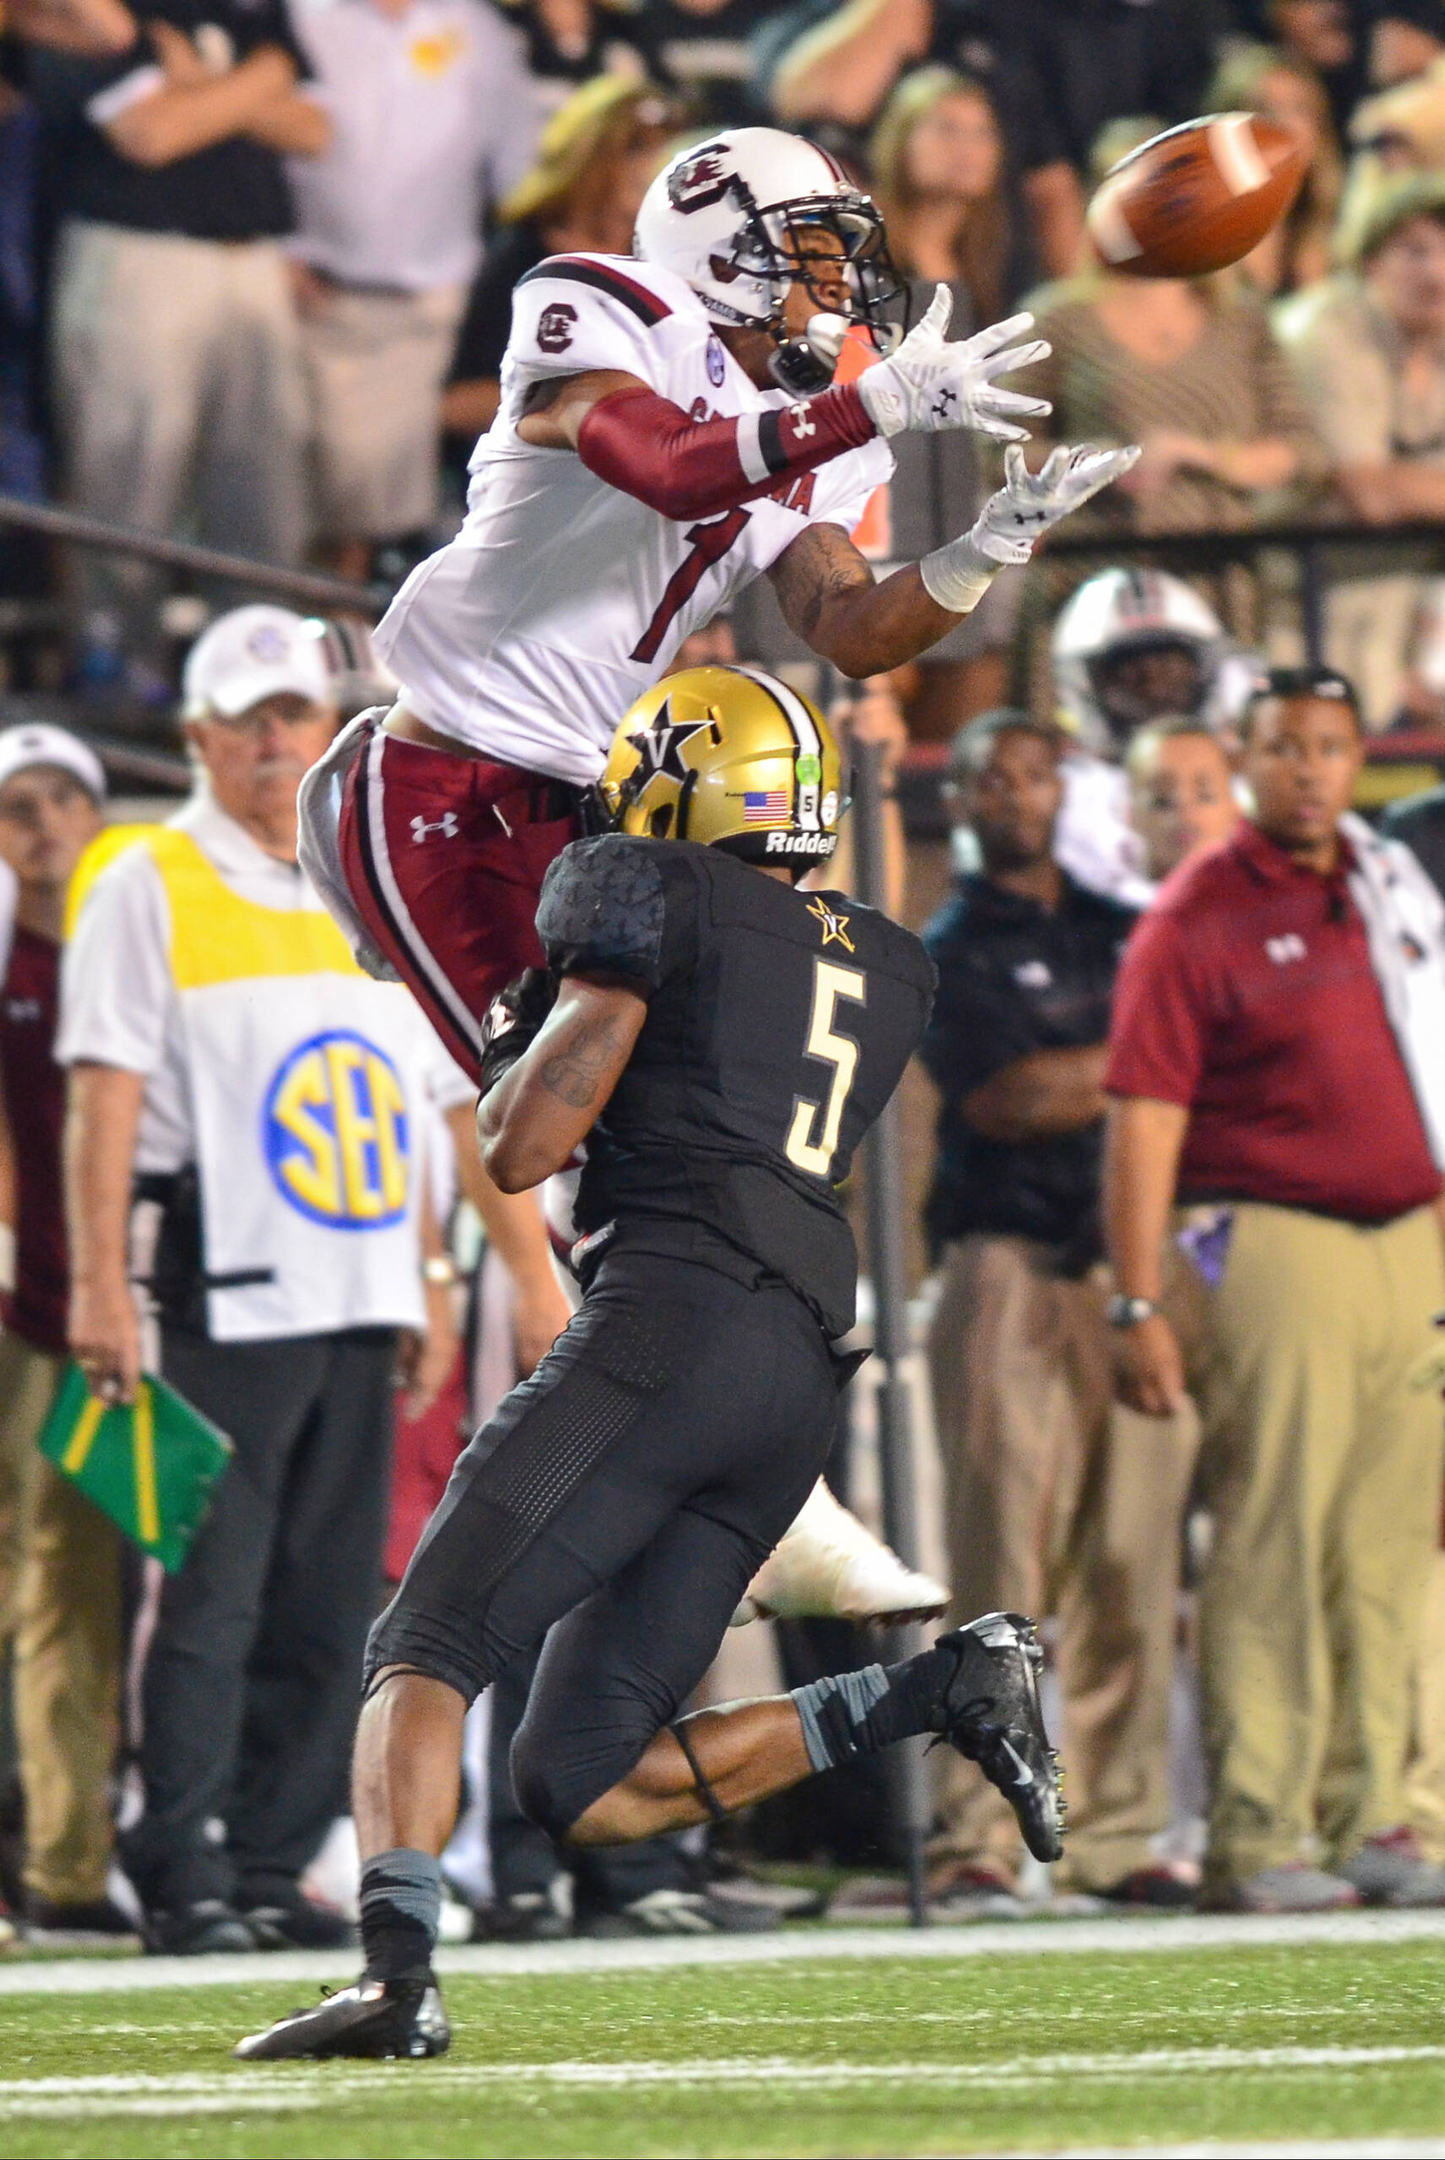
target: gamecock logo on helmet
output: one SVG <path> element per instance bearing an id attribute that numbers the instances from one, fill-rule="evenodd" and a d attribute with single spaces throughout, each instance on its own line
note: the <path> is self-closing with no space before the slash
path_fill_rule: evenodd
<path id="1" fill-rule="evenodd" d="M 683 214 L 689 214 L 721 201 L 728 192 L 734 177 L 722 151 L 715 146 L 705 146 L 677 165 L 668 177 L 668 198 L 673 207 Z"/>
<path id="2" fill-rule="evenodd" d="M 572 326 L 577 320 L 576 308 L 564 303 L 552 303 L 541 312 L 536 333 L 538 346 L 547 353 L 561 353 L 572 343 Z"/>

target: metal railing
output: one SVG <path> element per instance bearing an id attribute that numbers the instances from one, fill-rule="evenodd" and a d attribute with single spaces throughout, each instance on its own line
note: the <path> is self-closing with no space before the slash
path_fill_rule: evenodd
<path id="1" fill-rule="evenodd" d="M 85 548 L 122 554 L 201 577 L 223 580 L 324 608 L 353 611 L 373 618 L 382 612 L 391 596 L 389 590 L 315 572 L 297 570 L 113 524 L 68 510 L 0 493 L 0 524 Z"/>
<path id="2" fill-rule="evenodd" d="M 1087 532 L 1064 531 L 1052 536 L 1038 558 L 1043 565 L 1058 561 L 1136 561 L 1164 558 L 1157 566 L 1204 572 L 1248 560 L 1270 550 L 1290 552 L 1298 561 L 1301 632 L 1308 663 L 1322 665 L 1324 648 L 1325 558 L 1333 548 L 1360 545 L 1381 553 L 1402 545 L 1432 545 L 1442 550 L 1441 570 L 1445 574 L 1445 522 L 1409 521 L 1390 525 L 1296 520 L 1286 523 L 1261 523 L 1229 531 Z"/>

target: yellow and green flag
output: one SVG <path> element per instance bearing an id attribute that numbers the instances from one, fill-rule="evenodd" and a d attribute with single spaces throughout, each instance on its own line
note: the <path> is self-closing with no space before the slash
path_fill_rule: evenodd
<path id="1" fill-rule="evenodd" d="M 39 1449 L 137 1544 L 160 1561 L 167 1573 L 178 1572 L 208 1509 L 211 1491 L 233 1452 L 230 1439 L 157 1376 L 143 1376 L 133 1405 L 108 1405 L 91 1392 L 79 1365 L 68 1365 L 40 1438 Z"/>

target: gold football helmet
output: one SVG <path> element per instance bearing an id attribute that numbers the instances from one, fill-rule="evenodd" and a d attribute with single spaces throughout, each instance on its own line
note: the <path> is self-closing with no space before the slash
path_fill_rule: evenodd
<path id="1" fill-rule="evenodd" d="M 690 669 L 660 680 L 634 703 L 618 726 L 599 788 L 614 828 L 630 834 L 717 846 L 751 863 L 791 866 L 799 873 L 834 853 L 840 820 L 848 806 L 837 745 L 823 714 L 811 703 L 772 675 L 742 666 L 714 665 Z"/>

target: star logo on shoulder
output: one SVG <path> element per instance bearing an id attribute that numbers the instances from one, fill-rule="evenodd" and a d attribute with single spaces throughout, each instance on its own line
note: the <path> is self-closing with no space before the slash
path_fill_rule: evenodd
<path id="1" fill-rule="evenodd" d="M 832 942 L 839 942 L 851 955 L 856 950 L 847 930 L 849 916 L 839 913 L 828 907 L 822 896 L 818 894 L 809 905 L 808 911 L 822 927 L 824 948 Z"/>

